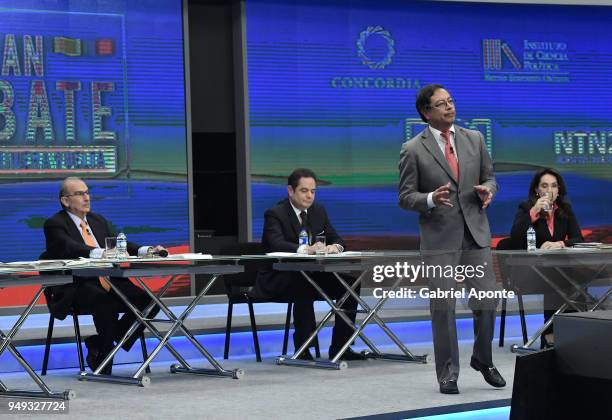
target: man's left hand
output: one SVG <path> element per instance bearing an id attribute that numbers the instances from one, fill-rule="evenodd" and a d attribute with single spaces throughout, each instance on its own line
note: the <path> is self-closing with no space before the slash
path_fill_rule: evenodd
<path id="1" fill-rule="evenodd" d="M 336 254 L 340 252 L 338 246 L 335 245 L 337 244 L 326 245 L 326 254 Z"/>
<path id="2" fill-rule="evenodd" d="M 493 195 L 489 188 L 487 186 L 481 185 L 477 185 L 473 187 L 475 191 L 476 191 L 480 198 L 483 204 L 482 205 L 482 209 L 485 209 L 489 205 L 492 200 Z"/>
<path id="3" fill-rule="evenodd" d="M 560 249 L 565 247 L 565 245 L 563 241 L 557 241 L 555 242 L 547 241 L 542 244 L 541 249 Z"/>

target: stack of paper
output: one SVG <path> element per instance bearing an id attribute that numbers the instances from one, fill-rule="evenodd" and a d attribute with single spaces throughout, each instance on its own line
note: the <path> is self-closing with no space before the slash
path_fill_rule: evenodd
<path id="1" fill-rule="evenodd" d="M 597 248 L 603 245 L 601 242 L 580 242 L 582 243 L 578 243 L 574 244 L 574 247 L 579 248 Z"/>
<path id="2" fill-rule="evenodd" d="M 93 263 L 101 262 L 106 263 L 115 263 L 115 264 L 127 262 L 160 262 L 183 261 L 187 261 L 208 260 L 212 259 L 212 255 L 199 253 L 185 253 L 181 254 L 170 254 L 166 257 L 156 256 L 150 256 L 142 257 L 130 256 L 126 258 L 116 259 L 101 258 L 99 259 L 90 259 L 89 261 Z"/>

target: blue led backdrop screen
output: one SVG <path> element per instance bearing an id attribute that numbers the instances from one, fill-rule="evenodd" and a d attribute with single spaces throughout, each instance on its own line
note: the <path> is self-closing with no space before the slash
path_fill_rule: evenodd
<path id="1" fill-rule="evenodd" d="M 261 237 L 264 210 L 285 196 L 286 177 L 294 167 L 312 167 L 322 180 L 316 198 L 324 203 L 336 228 L 346 237 L 366 246 L 385 248 L 397 237 L 418 237 L 417 214 L 401 210 L 397 204 L 398 161 L 400 146 L 424 127 L 413 105 L 419 88 L 430 83 L 443 83 L 456 100 L 458 124 L 482 131 L 494 161 L 500 191 L 488 212 L 494 236 L 501 237 L 509 232 L 519 202 L 525 199 L 532 174 L 540 167 L 555 167 L 565 176 L 571 200 L 584 231 L 591 239 L 605 239 L 612 221 L 612 193 L 612 46 L 608 32 L 612 25 L 612 7 L 410 1 L 299 1 L 247 0 L 246 7 L 248 80 L 249 84 L 253 238 Z"/>
<path id="2" fill-rule="evenodd" d="M 18 1 L 0 1 L 0 35 L 2 54 L 0 81 L 0 223 L 3 234 L 0 244 L 0 261 L 35 260 L 44 249 L 43 221 L 60 209 L 58 199 L 59 179 L 73 175 L 85 178 L 91 190 L 92 210 L 103 214 L 132 240 L 142 244 L 163 244 L 173 249 L 186 249 L 189 245 L 189 221 L 182 4 L 181 0 L 117 0 L 65 1 L 22 0 Z"/>

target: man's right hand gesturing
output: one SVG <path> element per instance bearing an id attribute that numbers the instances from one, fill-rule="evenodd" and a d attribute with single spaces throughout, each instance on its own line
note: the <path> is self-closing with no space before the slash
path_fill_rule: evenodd
<path id="1" fill-rule="evenodd" d="M 432 201 L 436 206 L 443 205 L 450 207 L 453 207 L 453 205 L 450 201 L 449 197 L 450 191 L 450 181 L 447 184 L 440 187 L 435 190 L 432 194 Z"/>

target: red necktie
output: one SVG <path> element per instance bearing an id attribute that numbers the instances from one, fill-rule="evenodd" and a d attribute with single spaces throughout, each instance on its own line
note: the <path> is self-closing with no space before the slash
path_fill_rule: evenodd
<path id="1" fill-rule="evenodd" d="M 450 141 L 451 136 L 449 130 L 441 132 L 441 135 L 445 142 L 445 156 L 454 178 L 459 183 L 459 170 L 458 165 L 457 158 Z"/>

